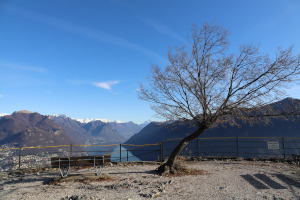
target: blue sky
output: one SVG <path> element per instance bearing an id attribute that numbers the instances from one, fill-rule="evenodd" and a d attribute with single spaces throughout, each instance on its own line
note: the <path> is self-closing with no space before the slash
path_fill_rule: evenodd
<path id="1" fill-rule="evenodd" d="M 167 64 L 168 47 L 187 44 L 186 37 L 193 23 L 200 25 L 206 22 L 214 22 L 230 29 L 231 51 L 238 49 L 239 44 L 252 42 L 256 44 L 260 44 L 261 50 L 272 55 L 278 46 L 285 48 L 293 44 L 295 53 L 300 54 L 300 0 L 294 0 L 213 0 L 209 1 L 199 0 L 180 1 L 176 0 L 86 0 L 0 0 L 0 113 L 11 113 L 17 110 L 27 110 L 34 111 L 44 114 L 65 114 L 73 118 L 103 118 L 111 120 L 132 121 L 140 123 L 148 119 L 157 120 L 148 103 L 138 100 L 136 92 L 139 87 L 139 82 L 147 82 L 146 78 L 150 71 L 151 64 L 157 64 L 163 66 Z M 291 97 L 300 98 L 300 87 L 295 87 L 287 91 Z"/>

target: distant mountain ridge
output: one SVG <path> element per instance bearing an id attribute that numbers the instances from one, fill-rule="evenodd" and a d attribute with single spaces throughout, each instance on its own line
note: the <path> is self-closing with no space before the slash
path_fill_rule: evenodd
<path id="1" fill-rule="evenodd" d="M 141 126 L 145 127 L 153 121 L 150 120 L 146 120 L 144 123 L 140 124 Z"/>
<path id="2" fill-rule="evenodd" d="M 87 123 L 95 121 L 101 121 L 105 123 L 109 123 L 113 122 L 118 123 L 122 123 L 122 122 L 118 120 L 114 120 L 100 119 L 95 118 L 89 119 L 81 119 L 75 118 L 77 119 L 72 119 L 78 121 L 82 123 Z"/>
<path id="3" fill-rule="evenodd" d="M 122 143 L 131 144 L 150 144 L 157 143 L 169 138 L 182 138 L 195 131 L 197 127 L 192 126 L 189 122 L 179 125 L 174 125 L 174 122 L 153 122 L 147 121 L 142 124 L 136 124 L 132 122 L 104 122 L 100 120 L 94 120 L 84 123 L 73 119 L 64 115 L 47 116 L 34 112 L 24 110 L 17 111 L 10 115 L 5 114 L 1 114 L 0 121 L 0 145 L 10 144 L 16 146 L 44 146 L 66 144 L 118 144 Z M 226 127 L 219 125 L 211 128 L 204 132 L 200 137 L 291 137 L 300 138 L 300 119 L 296 118 L 292 121 L 289 115 L 286 120 L 269 117 L 270 121 L 269 125 L 264 125 L 260 124 L 252 126 L 247 123 L 241 123 L 239 127 L 227 125 Z M 272 104 L 273 108 L 280 110 L 282 106 L 289 106 L 291 110 L 300 110 L 300 100 L 291 98 L 287 98 L 283 100 Z"/>
<path id="4" fill-rule="evenodd" d="M 0 145 L 18 146 L 46 146 L 66 144 L 117 144 L 122 143 L 131 136 L 140 131 L 143 127 L 142 125 L 138 125 L 132 122 L 122 123 L 118 121 L 110 122 L 104 122 L 99 120 L 95 120 L 85 123 L 80 122 L 64 115 L 59 115 L 49 116 L 38 114 L 40 113 L 25 110 L 17 111 L 10 115 L 8 114 L 0 114 Z"/>
<path id="5" fill-rule="evenodd" d="M 277 118 L 269 117 L 270 121 L 268 125 L 262 124 L 251 125 L 247 123 L 240 123 L 240 127 L 234 126 L 227 124 L 226 126 L 218 125 L 207 130 L 199 138 L 231 137 L 283 137 L 300 138 L 300 117 L 290 118 L 293 116 L 287 116 L 286 119 Z M 168 123 L 162 123 L 152 122 L 138 133 L 133 136 L 124 143 L 127 144 L 150 144 L 162 142 L 163 140 L 171 138 L 183 138 L 187 136 L 196 131 L 197 127 L 193 126 L 188 122 L 183 123 L 185 124 L 178 125 L 167 122 Z M 300 110 L 300 100 L 291 98 L 286 98 L 281 101 L 271 104 L 275 109 L 280 109 L 284 106 L 288 106 L 291 110 Z M 148 159 L 145 156 L 140 159 Z M 136 154 L 133 152 L 134 156 Z"/>
<path id="6" fill-rule="evenodd" d="M 59 125 L 52 121 L 49 117 L 41 115 L 39 113 L 23 111 L 18 111 L 20 112 L 15 112 L 11 115 L 6 115 L 0 119 L 0 145 L 7 144 L 18 146 L 41 146 L 58 145 L 71 143 L 75 143 L 75 140 L 68 135 Z"/>
<path id="7" fill-rule="evenodd" d="M 0 113 L 0 118 L 5 116 L 10 114 L 4 113 Z"/>
<path id="8" fill-rule="evenodd" d="M 65 115 L 53 115 L 48 117 L 50 117 L 50 118 L 59 124 L 63 126 L 65 126 L 78 132 L 84 133 L 86 135 L 95 135 L 95 131 L 101 131 L 97 134 L 99 135 L 108 134 L 106 133 L 100 133 L 102 130 L 108 132 L 106 131 L 110 129 L 111 135 L 116 135 L 114 136 L 120 138 L 120 140 L 114 142 L 122 143 L 127 139 L 140 131 L 144 128 L 144 125 L 139 125 L 132 122 L 126 122 L 114 121 L 108 122 L 96 119 L 94 120 L 83 120 L 83 122 L 80 120 L 70 118 Z M 96 130 L 88 130 L 87 127 L 96 127 L 94 126 L 98 126 L 98 128 L 93 128 Z"/>
<path id="9" fill-rule="evenodd" d="M 137 124 L 131 121 L 127 122 L 123 122 L 119 120 L 111 120 L 96 118 L 78 119 L 80 118 L 69 118 L 76 121 L 77 121 L 81 123 L 87 123 L 97 121 L 101 121 L 105 123 L 118 123 L 120 124 L 133 123 L 137 125 L 141 125 L 139 126 L 143 127 L 147 126 L 150 122 L 151 124 L 151 120 L 147 120 L 144 122 L 140 124 Z M 68 117 L 64 114 L 55 114 L 53 115 L 48 115 L 51 117 Z M 1 113 L 0 115 L 1 117 Z"/>

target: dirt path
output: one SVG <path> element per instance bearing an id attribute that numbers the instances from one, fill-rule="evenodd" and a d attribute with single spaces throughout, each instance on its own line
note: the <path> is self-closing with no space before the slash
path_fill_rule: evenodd
<path id="1" fill-rule="evenodd" d="M 204 162 L 187 162 L 189 167 L 194 169 L 205 170 L 207 173 L 203 175 L 193 175 L 178 177 L 162 177 L 154 173 L 154 169 L 159 165 L 141 165 L 119 166 L 108 167 L 103 170 L 103 173 L 108 174 L 115 180 L 96 182 L 92 181 L 84 183 L 82 182 L 62 182 L 55 185 L 44 184 L 58 175 L 58 172 L 48 172 L 44 171 L 37 174 L 27 174 L 21 177 L 5 176 L 0 179 L 0 199 L 69 199 L 124 199 L 128 200 L 153 198 L 158 199 L 215 199 L 300 199 L 300 169 L 293 165 L 278 163 L 272 163 L 248 161 L 206 161 Z M 92 169 L 82 169 L 78 171 L 73 170 L 73 174 L 87 175 L 92 172 Z"/>

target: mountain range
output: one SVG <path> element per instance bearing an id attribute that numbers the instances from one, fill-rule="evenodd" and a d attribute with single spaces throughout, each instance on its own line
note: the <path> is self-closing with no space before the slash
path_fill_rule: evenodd
<path id="1" fill-rule="evenodd" d="M 34 112 L 24 111 L 19 111 L 14 113 L 11 115 L 7 115 L 0 118 L 0 145 L 7 148 L 14 147 L 44 146 L 54 146 L 58 145 L 73 144 L 77 141 L 67 132 L 58 125 L 47 116 L 44 116 Z M 45 151 L 41 149 L 28 149 L 22 152 L 25 153 L 37 153 Z M 82 151 L 85 149 L 81 147 L 77 147 L 73 149 L 78 151 Z M 62 147 L 55 150 L 58 151 L 62 151 Z M 48 152 L 52 150 L 48 148 Z"/>
<path id="2" fill-rule="evenodd" d="M 132 122 L 122 123 L 117 121 L 111 122 L 105 122 L 98 120 L 92 120 L 87 123 L 82 123 L 79 121 L 63 115 L 58 115 L 50 116 L 42 115 L 36 112 L 23 110 L 21 111 L 17 111 L 10 115 L 4 114 L 0 116 L 0 145 L 8 147 L 45 146 L 79 144 L 92 144 L 96 145 L 103 144 L 117 144 L 122 143 L 132 135 L 139 132 L 145 125 L 139 125 Z M 84 150 L 83 148 L 75 147 L 79 150 Z"/>
<path id="3" fill-rule="evenodd" d="M 281 118 L 277 118 L 269 117 L 270 120 L 268 124 L 256 124 L 252 125 L 248 123 L 242 122 L 239 123 L 239 126 L 233 126 L 229 124 L 215 126 L 205 131 L 201 136 L 205 138 L 208 137 L 300 137 L 300 121 L 299 117 L 286 117 L 285 119 Z M 124 143 L 133 144 L 137 144 L 156 143 L 169 138 L 182 138 L 194 132 L 198 128 L 192 125 L 188 122 L 176 126 L 176 122 L 170 123 L 152 122 L 140 132 L 129 139 Z M 270 105 L 274 106 L 278 110 L 285 106 L 299 110 L 300 106 L 300 100 L 291 98 L 287 98 L 283 100 Z"/>
<path id="4" fill-rule="evenodd" d="M 19 111 L 9 115 L 0 115 L 0 145 L 8 147 L 41 146 L 47 146 L 65 144 L 90 144 L 94 145 L 101 144 L 118 144 L 122 143 L 127 144 L 149 144 L 158 143 L 169 138 L 183 138 L 198 129 L 189 122 L 179 125 L 174 122 L 151 122 L 147 121 L 143 124 L 138 125 L 132 122 L 125 123 L 117 121 L 112 121 L 108 122 L 99 120 L 86 120 L 84 124 L 81 120 L 73 119 L 64 115 L 56 115 L 50 116 L 42 115 L 36 112 L 24 111 Z M 226 137 L 287 137 L 300 138 L 300 118 L 289 116 L 284 119 L 269 117 L 269 124 L 261 124 L 251 125 L 245 122 L 240 122 L 240 126 L 233 126 L 229 124 L 221 125 L 217 125 L 205 131 L 199 138 Z M 300 106 L 300 100 L 288 98 L 281 101 L 271 104 L 276 109 L 281 109 L 284 105 L 299 111 Z M 105 149 L 110 152 L 113 147 Z M 140 159 L 148 159 L 146 155 Z M 138 156 L 136 152 L 132 152 L 134 155 Z"/>
<path id="5" fill-rule="evenodd" d="M 300 138 L 300 120 L 299 116 L 289 116 L 285 118 L 279 118 L 269 117 L 269 124 L 256 124 L 252 125 L 248 123 L 244 122 L 240 122 L 238 126 L 233 126 L 229 124 L 215 126 L 205 131 L 199 138 L 233 137 L 279 137 L 296 138 Z M 198 129 L 190 123 L 186 122 L 183 124 L 177 125 L 173 123 L 166 123 L 152 122 L 138 133 L 134 135 L 124 143 L 127 144 L 152 144 L 161 142 L 166 139 L 173 138 L 184 138 L 192 133 Z M 291 108 L 295 110 L 299 110 L 300 106 L 300 100 L 291 98 L 287 98 L 283 100 L 272 104 L 271 104 L 274 108 L 278 110 L 285 106 Z M 143 160 L 150 160 L 154 158 L 157 159 L 157 155 L 148 155 L 139 156 L 139 152 L 131 152 L 136 156 Z M 169 152 L 174 146 L 169 148 Z M 157 149 L 159 147 L 152 147 Z M 299 144 L 298 144 L 300 149 L 300 142 Z"/>

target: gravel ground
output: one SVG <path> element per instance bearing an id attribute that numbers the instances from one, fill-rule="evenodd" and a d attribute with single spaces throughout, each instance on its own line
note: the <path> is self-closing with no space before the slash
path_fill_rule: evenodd
<path id="1" fill-rule="evenodd" d="M 114 180 L 95 182 L 91 181 L 86 183 L 74 182 L 63 182 L 56 184 L 47 184 L 49 180 L 58 175 L 58 171 L 42 171 L 32 174 L 27 174 L 18 177 L 10 175 L 6 176 L 2 175 L 0 182 L 0 199 L 56 199 L 123 199 L 128 200 L 153 198 L 158 199 L 168 199 L 172 200 L 181 199 L 251 199 L 300 199 L 300 169 L 294 165 L 279 163 L 273 163 L 253 161 L 197 161 L 193 162 L 187 162 L 188 167 L 206 171 L 204 175 L 192 175 L 177 177 L 163 177 L 155 174 L 153 170 L 159 165 L 138 165 L 116 166 L 107 167 L 103 169 L 103 173 L 110 175 Z M 75 173 L 85 174 L 93 172 L 92 169 L 81 169 L 76 171 L 72 170 L 73 175 Z"/>

